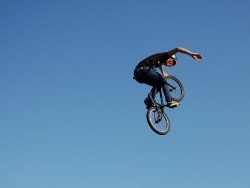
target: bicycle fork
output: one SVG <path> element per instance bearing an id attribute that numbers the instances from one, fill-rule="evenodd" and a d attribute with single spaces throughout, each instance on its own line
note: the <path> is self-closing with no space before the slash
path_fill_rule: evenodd
<path id="1" fill-rule="evenodd" d="M 161 88 L 159 89 L 160 97 L 161 105 L 156 105 L 156 110 L 157 110 L 154 115 L 155 121 L 156 124 L 160 122 L 162 120 L 164 108 L 163 107 L 164 104 L 163 99 L 162 93 L 161 89 L 163 88 Z"/>

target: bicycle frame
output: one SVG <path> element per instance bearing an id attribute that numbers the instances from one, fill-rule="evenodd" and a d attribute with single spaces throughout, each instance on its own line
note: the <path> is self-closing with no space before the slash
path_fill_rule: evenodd
<path id="1" fill-rule="evenodd" d="M 157 90 L 157 86 L 152 87 L 154 88 L 154 96 L 153 100 L 154 102 L 154 106 L 158 107 L 157 106 L 161 108 L 159 109 L 162 109 L 168 105 L 164 104 L 163 96 L 162 92 L 162 88 L 161 86 L 159 90 Z M 156 98 L 157 91 L 159 92 L 160 96 L 160 101 L 161 103 L 156 102 L 155 98 Z M 170 85 L 170 92 L 175 89 L 177 88 L 175 87 L 170 84 L 166 82 L 165 82 L 169 87 Z"/>
<path id="2" fill-rule="evenodd" d="M 154 102 L 153 101 L 154 105 L 154 106 L 159 107 L 161 108 L 159 109 L 163 109 L 166 105 L 164 104 L 162 91 L 162 87 L 160 87 L 160 89 L 158 91 L 160 95 L 160 103 L 156 102 L 155 97 L 156 99 L 157 90 L 157 86 L 152 87 L 154 88 L 154 93 L 155 91 L 153 100 Z"/>
<path id="3" fill-rule="evenodd" d="M 151 129 L 156 133 L 160 135 L 164 135 L 168 133 L 170 129 L 170 122 L 169 118 L 165 112 L 164 113 L 164 108 L 168 106 L 166 101 L 166 103 L 165 104 L 164 92 L 163 87 L 158 85 L 159 86 L 153 86 L 151 91 L 148 95 L 148 99 L 150 100 L 150 104 L 144 101 L 147 107 L 147 121 Z M 169 93 L 172 100 L 179 102 L 183 99 L 185 92 L 184 94 L 184 89 L 181 83 L 176 77 L 172 76 L 168 76 L 168 79 L 171 79 L 170 83 L 167 83 L 167 80 L 165 80 L 165 84 L 166 84 L 170 87 L 168 88 L 171 93 Z"/>

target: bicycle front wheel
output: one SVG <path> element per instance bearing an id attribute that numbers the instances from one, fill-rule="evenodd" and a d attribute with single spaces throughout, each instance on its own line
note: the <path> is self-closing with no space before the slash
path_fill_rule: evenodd
<path id="1" fill-rule="evenodd" d="M 151 129 L 156 133 L 160 135 L 164 135 L 168 133 L 170 130 L 170 121 L 168 117 L 163 110 L 159 109 L 156 107 L 152 107 L 148 109 L 147 114 L 147 121 Z"/>
<path id="2" fill-rule="evenodd" d="M 165 80 L 166 81 L 168 86 L 169 86 L 169 88 L 171 99 L 176 101 L 179 102 L 184 98 L 185 93 L 184 88 L 180 80 L 173 76 L 170 76 L 170 75 L 166 77 Z"/>

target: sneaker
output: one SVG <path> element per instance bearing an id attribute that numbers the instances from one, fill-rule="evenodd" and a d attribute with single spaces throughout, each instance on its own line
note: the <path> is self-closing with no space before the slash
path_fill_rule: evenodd
<path id="1" fill-rule="evenodd" d="M 179 106 L 180 103 L 176 101 L 169 101 L 171 102 L 167 102 L 167 107 L 171 108 L 175 108 L 175 107 Z"/>
<path id="2" fill-rule="evenodd" d="M 153 106 L 153 104 L 152 100 L 147 97 L 144 101 L 144 105 L 145 104 L 147 109 Z"/>

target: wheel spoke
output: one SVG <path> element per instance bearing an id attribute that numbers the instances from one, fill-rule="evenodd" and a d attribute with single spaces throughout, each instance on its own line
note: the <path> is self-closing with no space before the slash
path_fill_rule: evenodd
<path id="1" fill-rule="evenodd" d="M 148 115 L 149 116 L 148 118 L 150 127 L 158 134 L 164 135 L 162 134 L 167 134 L 167 131 L 168 133 L 170 127 L 170 123 L 167 116 L 161 111 L 156 109 L 156 108 L 152 108 L 154 109 L 149 110 Z"/>

